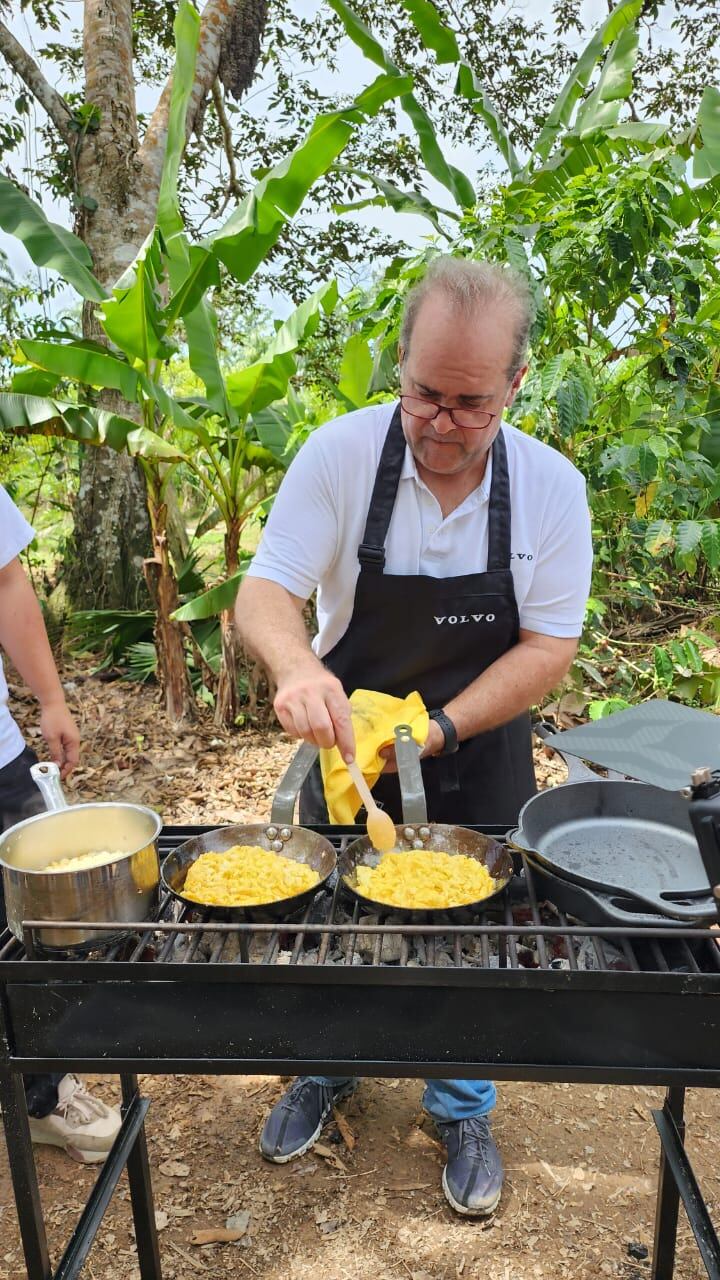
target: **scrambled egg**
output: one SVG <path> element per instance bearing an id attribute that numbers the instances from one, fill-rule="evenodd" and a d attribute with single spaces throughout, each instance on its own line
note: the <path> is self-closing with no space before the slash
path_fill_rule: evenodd
<path id="1" fill-rule="evenodd" d="M 398 907 L 422 909 L 449 908 L 479 901 L 496 891 L 497 884 L 483 864 L 465 855 L 452 855 L 442 851 L 414 850 L 386 852 L 375 868 L 360 865 L 356 867 L 354 885 L 362 895 L 375 901 Z"/>
<path id="2" fill-rule="evenodd" d="M 98 851 L 54 860 L 42 869 L 48 871 L 83 870 L 111 863 L 127 856 L 125 851 L 116 852 L 106 851 Z"/>
<path id="3" fill-rule="evenodd" d="M 233 906 L 248 906 L 265 904 L 285 899 L 301 893 L 319 883 L 320 877 L 310 866 L 256 846 L 236 845 L 223 852 L 208 852 L 201 855 L 189 868 L 182 895 L 204 905 Z"/>

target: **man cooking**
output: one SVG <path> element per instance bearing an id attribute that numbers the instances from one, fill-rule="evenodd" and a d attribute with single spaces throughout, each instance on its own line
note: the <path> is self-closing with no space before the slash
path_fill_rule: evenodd
<path id="1" fill-rule="evenodd" d="M 283 479 L 260 544 L 237 598 L 237 625 L 247 646 L 262 660 L 277 688 L 274 709 L 287 733 L 353 757 L 355 748 L 348 697 L 358 687 L 404 697 L 419 690 L 431 717 L 422 756 L 429 819 L 436 822 L 514 825 L 523 802 L 535 791 L 528 710 L 562 680 L 575 655 L 589 589 L 592 551 L 583 476 L 558 452 L 502 421 L 525 375 L 532 303 L 523 278 L 497 264 L 438 257 L 406 299 L 399 344 L 400 402 L 367 407 L 324 425 L 308 439 Z M 429 1080 L 422 1100 L 448 1150 L 442 1185 L 450 1205 L 462 1215 L 484 1215 L 496 1209 L 504 1172 L 488 1121 L 496 1091 L 491 1081 Z M 337 1101 L 355 1088 L 356 1080 L 305 1077 L 297 1079 L 266 1120 L 259 1149 L 270 1160 L 284 1163 L 313 1146 Z M 304 790 L 300 818 L 307 824 L 328 820 L 318 770 Z M 401 819 L 397 778 L 391 759 L 373 793 L 397 822 Z M 318 634 L 310 646 L 302 608 L 317 588 Z"/>

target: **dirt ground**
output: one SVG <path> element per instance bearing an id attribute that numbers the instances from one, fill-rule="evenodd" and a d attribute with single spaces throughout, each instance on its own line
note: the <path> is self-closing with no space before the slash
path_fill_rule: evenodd
<path id="1" fill-rule="evenodd" d="M 284 1088 L 275 1077 L 146 1076 L 141 1089 L 152 1099 L 147 1128 L 164 1276 L 171 1280 L 234 1276 L 272 1280 L 550 1280 L 610 1277 L 638 1280 L 650 1274 L 658 1142 L 649 1109 L 662 1103 L 661 1089 L 507 1083 L 500 1086 L 494 1129 L 506 1166 L 506 1184 L 499 1211 L 488 1221 L 459 1220 L 446 1205 L 439 1185 L 444 1153 L 420 1113 L 420 1082 L 368 1079 L 341 1108 L 345 1123 L 329 1126 L 315 1151 L 281 1168 L 264 1163 L 256 1148 L 263 1119 Z M 272 791 L 294 747 L 281 735 L 244 731 L 233 737 L 215 728 L 208 713 L 188 730 L 176 736 L 166 727 L 152 690 L 90 677 L 89 667 L 75 664 L 66 671 L 68 698 L 83 726 L 82 764 L 66 790 L 72 800 L 121 798 L 154 804 L 168 822 L 222 822 L 266 817 Z M 45 1146 L 35 1149 L 55 1266 L 92 1185 L 96 1172 Z M 127 1184 L 123 1176 L 84 1269 L 89 1280 L 137 1279 Z M 712 1214 L 720 1221 L 720 1169 L 717 1158 L 720 1099 L 714 1092 L 695 1090 L 688 1099 L 688 1146 Z M 0 1280 L 21 1280 L 25 1275 L 4 1148 L 0 1142 Z M 701 1280 L 705 1273 L 683 1217 L 678 1252 L 677 1280 Z M 30 743 L 41 751 L 31 698 L 20 688 L 11 686 L 11 701 Z M 542 786 L 563 780 L 563 766 L 538 756 L 537 769 Z M 229 1220 L 240 1238 L 228 1243 L 201 1243 L 204 1232 L 225 1228 Z M 118 1098 L 117 1080 L 102 1076 L 92 1084 L 109 1102 Z"/>

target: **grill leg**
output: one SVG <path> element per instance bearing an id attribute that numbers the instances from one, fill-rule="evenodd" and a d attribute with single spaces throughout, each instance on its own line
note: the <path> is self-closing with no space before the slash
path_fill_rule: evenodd
<path id="1" fill-rule="evenodd" d="M 670 1169 L 664 1148 L 661 1144 L 656 1211 L 652 1274 L 652 1280 L 672 1280 L 674 1272 L 676 1241 L 680 1196 L 678 1187 Z M 673 1120 L 680 1136 L 684 1140 L 685 1131 L 684 1116 L 685 1088 L 672 1086 L 667 1089 L 663 1108 L 663 1112 Z"/>
<path id="2" fill-rule="evenodd" d="M 52 1274 L 29 1127 L 26 1101 L 22 1077 L 4 1067 L 0 1067 L 0 1103 L 17 1214 L 27 1271 L 28 1280 L 51 1280 Z"/>
<path id="3" fill-rule="evenodd" d="M 127 1160 L 127 1167 L 141 1280 L 162 1280 L 162 1275 L 157 1231 L 155 1223 L 154 1206 L 146 1139 L 144 1125 L 140 1128 Z M 120 1077 L 124 1112 L 138 1092 L 137 1075 L 123 1073 Z"/>

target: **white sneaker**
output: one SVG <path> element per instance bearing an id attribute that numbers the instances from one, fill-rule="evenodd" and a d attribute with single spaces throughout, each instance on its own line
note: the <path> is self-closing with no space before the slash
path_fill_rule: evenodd
<path id="1" fill-rule="evenodd" d="M 58 1084 L 58 1104 L 52 1112 L 43 1118 L 29 1118 L 31 1137 L 34 1143 L 41 1143 L 62 1147 L 71 1158 L 83 1163 L 98 1163 L 104 1161 L 113 1143 L 121 1124 L 121 1115 L 118 1107 L 112 1107 L 92 1095 L 81 1080 L 75 1074 L 67 1074 Z"/>

